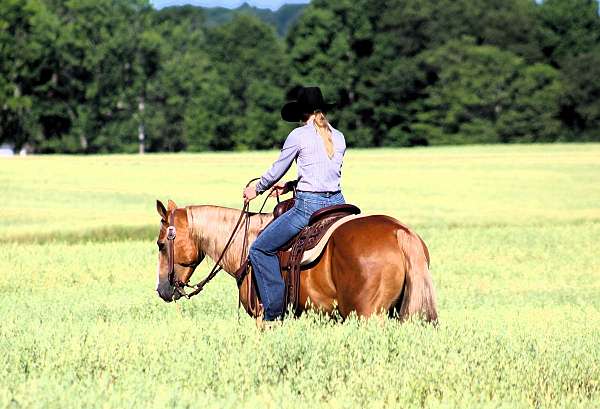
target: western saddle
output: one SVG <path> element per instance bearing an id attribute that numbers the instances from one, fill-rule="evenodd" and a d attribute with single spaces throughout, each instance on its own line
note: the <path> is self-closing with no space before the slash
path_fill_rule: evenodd
<path id="1" fill-rule="evenodd" d="M 334 223 L 344 217 L 361 213 L 359 208 L 350 204 L 342 204 L 323 208 L 313 213 L 309 220 L 309 224 L 279 250 L 278 255 L 282 277 L 285 283 L 284 304 L 285 308 L 291 306 L 294 316 L 298 316 L 301 312 L 300 297 L 300 285 L 301 263 L 304 252 L 313 249 L 323 237 Z M 262 306 L 260 302 L 260 297 L 250 263 L 248 259 L 236 274 L 237 283 L 241 293 L 241 287 L 244 280 L 248 275 L 248 281 L 246 298 L 247 302 L 244 306 L 248 314 L 255 318 L 262 314 Z M 289 210 L 294 206 L 296 199 L 292 198 L 281 202 L 276 205 L 273 212 L 274 220 Z"/>

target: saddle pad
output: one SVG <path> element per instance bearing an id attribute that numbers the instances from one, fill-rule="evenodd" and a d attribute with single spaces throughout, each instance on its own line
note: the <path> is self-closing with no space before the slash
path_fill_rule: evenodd
<path id="1" fill-rule="evenodd" d="M 321 239 L 317 245 L 313 248 L 309 250 L 304 252 L 302 260 L 300 265 L 303 266 L 310 264 L 316 260 L 321 254 L 327 244 L 329 239 L 338 227 L 347 222 L 355 219 L 370 216 L 368 215 L 360 215 L 349 215 L 342 218 L 337 221 L 333 224 L 331 226 Z"/>

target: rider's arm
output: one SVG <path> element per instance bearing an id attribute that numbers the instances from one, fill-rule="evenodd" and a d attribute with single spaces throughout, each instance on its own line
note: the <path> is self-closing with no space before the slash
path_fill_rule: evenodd
<path id="1" fill-rule="evenodd" d="M 294 160 L 296 158 L 300 148 L 300 136 L 298 130 L 294 130 L 287 137 L 280 154 L 279 158 L 276 160 L 268 171 L 264 173 L 259 181 L 256 185 L 256 191 L 259 195 L 271 187 L 287 172 Z"/>

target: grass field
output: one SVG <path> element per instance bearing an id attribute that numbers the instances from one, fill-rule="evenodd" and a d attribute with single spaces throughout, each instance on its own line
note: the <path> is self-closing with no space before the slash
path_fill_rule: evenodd
<path id="1" fill-rule="evenodd" d="M 314 315 L 291 321 L 269 333 L 260 333 L 242 310 L 238 320 L 236 286 L 232 278 L 220 275 L 195 300 L 166 305 L 154 292 L 157 253 L 154 242 L 159 228 L 154 199 L 173 199 L 179 204 L 216 204 L 239 208 L 243 184 L 266 169 L 276 152 L 125 156 L 9 158 L 0 160 L 0 192 L 2 199 L 0 228 L 0 407 L 113 407 L 286 408 L 309 407 L 338 408 L 426 407 L 431 408 L 600 407 L 600 144 L 581 145 L 487 146 L 392 150 L 348 151 L 344 166 L 344 191 L 347 201 L 357 204 L 367 213 L 387 213 L 405 222 L 420 233 L 430 248 L 441 322 L 437 329 L 415 323 L 351 319 L 340 325 Z M 205 274 L 209 266 L 205 263 L 196 275 Z"/>

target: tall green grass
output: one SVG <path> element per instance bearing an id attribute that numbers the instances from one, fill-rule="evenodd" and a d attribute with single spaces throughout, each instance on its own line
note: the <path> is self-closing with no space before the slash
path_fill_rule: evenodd
<path id="1" fill-rule="evenodd" d="M 269 333 L 260 333 L 241 310 L 238 318 L 235 280 L 222 274 L 194 300 L 166 305 L 155 294 L 157 218 L 154 199 L 174 198 L 179 204 L 208 203 L 239 207 L 242 184 L 265 169 L 276 153 L 18 158 L 0 161 L 0 189 L 3 199 L 0 239 L 0 407 L 343 407 L 508 407 L 598 407 L 600 400 L 600 264 L 597 248 L 600 240 L 600 145 L 551 145 L 547 146 L 499 146 L 396 150 L 348 151 L 344 167 L 344 195 L 369 213 L 388 213 L 416 228 L 430 247 L 433 278 L 438 291 L 440 322 L 438 329 L 416 323 L 399 324 L 395 321 L 350 319 L 341 324 L 313 315 L 291 320 Z M 209 266 L 204 264 L 196 274 L 206 274 Z"/>

